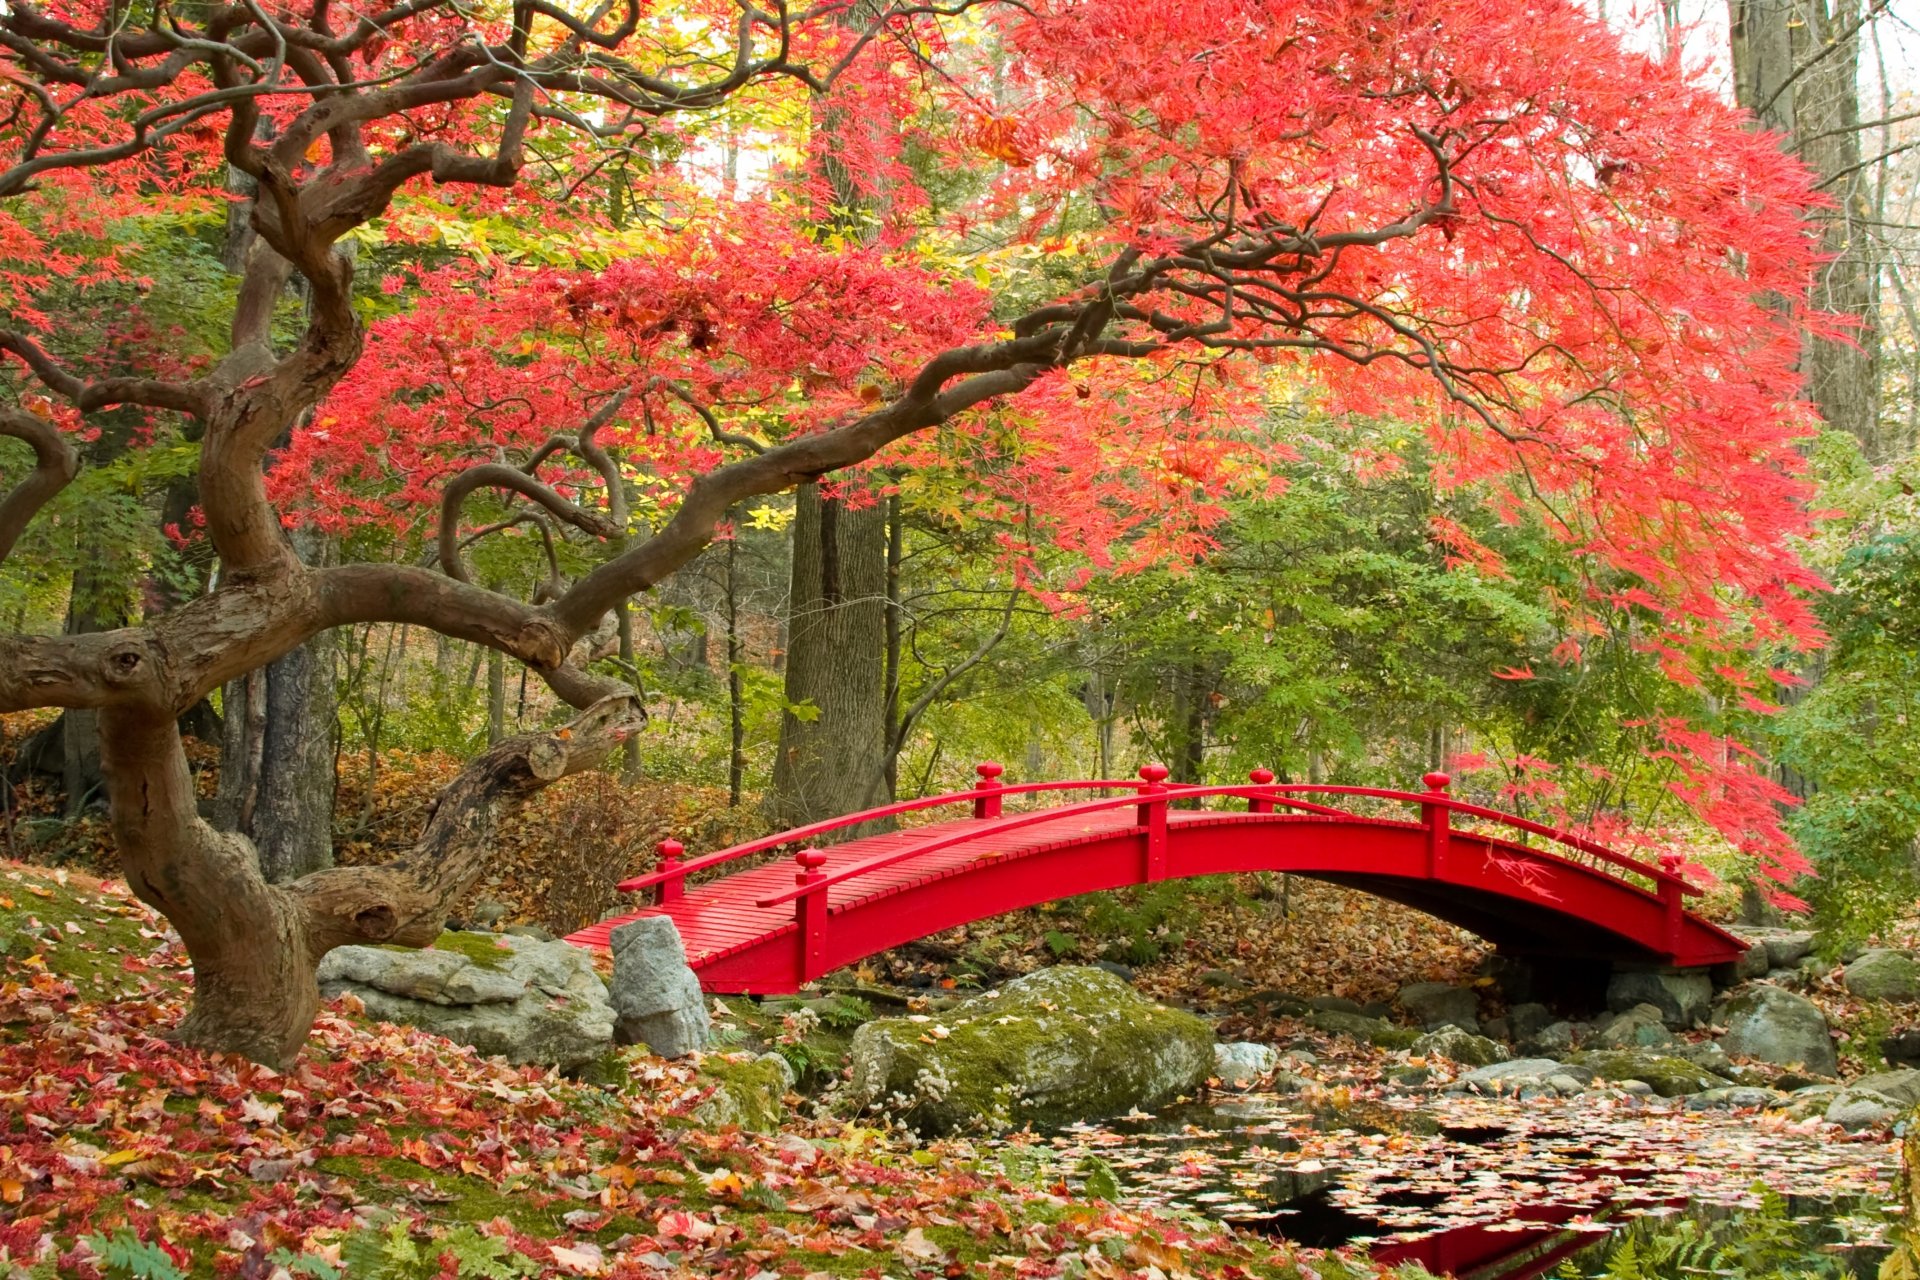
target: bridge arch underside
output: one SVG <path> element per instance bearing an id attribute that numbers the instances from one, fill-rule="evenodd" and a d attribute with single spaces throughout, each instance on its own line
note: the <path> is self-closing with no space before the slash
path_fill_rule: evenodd
<path id="1" fill-rule="evenodd" d="M 1683 915 L 1676 931 L 1657 895 L 1585 866 L 1501 840 L 1453 831 L 1437 867 L 1430 866 L 1428 831 L 1420 824 L 1348 817 L 1174 812 L 1169 817 L 1163 879 L 1264 871 L 1290 873 L 1352 887 L 1418 909 L 1489 940 L 1504 951 L 1553 964 L 1712 965 L 1737 959 L 1744 944 L 1701 919 Z M 863 894 L 857 879 L 835 887 L 829 923 L 804 966 L 809 975 L 823 974 L 936 932 L 1067 897 L 1145 883 L 1147 840 L 1137 829 L 1064 839 L 1008 857 L 977 860 L 934 877 Z M 802 938 L 792 923 L 711 960 L 694 962 L 704 988 L 715 993 L 777 994 L 800 986 Z M 783 969 L 793 976 L 769 983 L 769 976 Z"/>

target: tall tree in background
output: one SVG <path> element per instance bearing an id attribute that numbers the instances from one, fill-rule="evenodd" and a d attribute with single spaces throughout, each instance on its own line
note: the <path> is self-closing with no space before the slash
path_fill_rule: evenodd
<path id="1" fill-rule="evenodd" d="M 1863 161 L 1859 81 L 1862 30 L 1885 5 L 1885 0 L 1728 0 L 1735 97 L 1764 127 L 1782 135 L 1782 145 L 1805 162 L 1816 176 L 1816 187 L 1832 202 L 1815 213 L 1823 251 L 1831 257 L 1816 273 L 1813 300 L 1820 310 L 1849 318 L 1849 326 L 1839 335 L 1809 335 L 1805 357 L 1809 395 L 1829 425 L 1855 436 L 1869 460 L 1886 459 L 1892 442 L 1882 439 L 1880 369 L 1880 267 L 1873 225 L 1875 164 Z"/>
<path id="2" fill-rule="evenodd" d="M 485 867 L 493 809 L 603 758 L 640 726 L 630 687 L 590 668 L 614 610 L 696 557 L 739 503 L 874 461 L 905 471 L 936 457 L 1001 460 L 981 473 L 1047 537 L 1108 564 L 1201 548 L 1207 509 L 1271 444 L 1245 425 L 1274 379 L 1310 387 L 1330 414 L 1426 422 L 1441 484 L 1504 508 L 1538 502 L 1583 561 L 1608 568 L 1569 611 L 1628 610 L 1678 673 L 1716 648 L 1814 639 L 1792 540 L 1805 526 L 1794 364 L 1812 258 L 1803 171 L 1675 68 L 1636 58 L 1572 4 L 1429 0 L 1410 5 L 1057 0 L 939 15 L 922 6 L 792 12 L 712 1 L 663 11 L 614 2 L 583 17 L 545 0 L 519 0 L 493 17 L 438 0 L 348 19 L 325 3 L 144 12 L 85 0 L 55 12 L 17 1 L 0 14 L 11 110 L 0 117 L 0 348 L 10 359 L 0 557 L 78 469 L 72 438 L 106 408 L 195 424 L 197 489 L 219 574 L 200 598 L 93 635 L 0 633 L 0 708 L 97 708 L 114 832 L 131 887 L 175 924 L 196 967 L 186 1042 L 284 1063 L 300 1048 L 319 1003 L 313 965 L 338 944 L 427 942 Z M 203 821 L 174 719 L 204 696 L 332 628 L 376 622 L 417 625 L 510 655 L 583 713 L 568 726 L 500 742 L 452 782 L 408 857 L 268 883 L 251 842 Z M 724 200 L 632 160 L 696 147 L 699 114 L 766 85 L 833 94 L 881 76 L 924 105 L 922 140 L 953 165 L 992 165 L 990 191 L 937 229 L 951 246 L 983 226 L 1023 251 L 1002 259 L 817 239 L 809 199 Z M 151 207 L 224 202 L 222 158 L 259 185 L 228 350 L 209 366 L 133 378 L 98 366 L 45 303 L 58 276 L 117 271 L 106 221 Z M 1783 881 L 1795 866 L 1728 754 L 1694 734 L 1689 779 L 1704 813 Z M 288 513 L 337 530 L 380 510 L 434 525 L 435 569 L 392 538 L 339 565 L 303 565 L 283 528 Z M 507 248 L 396 270 L 363 293 L 346 241 L 444 233 L 450 204 Z M 521 538 L 547 566 L 524 601 L 479 585 L 468 561 L 491 538 Z M 600 222 L 581 188 L 619 181 L 672 215 L 640 235 Z M 994 86 L 949 26 L 989 22 L 1008 59 Z M 311 300 L 295 334 L 278 334 L 274 312 L 293 275 Z M 644 488 L 636 519 L 620 519 L 627 480 Z M 1445 533 L 1464 555 L 1486 552 L 1456 527 Z"/>

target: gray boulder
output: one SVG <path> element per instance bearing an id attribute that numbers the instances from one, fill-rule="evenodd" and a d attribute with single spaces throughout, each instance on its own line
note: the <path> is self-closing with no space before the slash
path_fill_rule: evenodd
<path id="1" fill-rule="evenodd" d="M 1733 965 L 1735 980 L 1742 981 L 1763 978 L 1773 967 L 1766 943 L 1763 939 L 1749 940 L 1748 948 Z"/>
<path id="2" fill-rule="evenodd" d="M 620 1044 L 645 1044 L 654 1054 L 675 1059 L 705 1048 L 711 1041 L 711 1023 L 704 994 L 686 960 L 684 946 L 672 919 L 662 916 L 642 917 L 614 930 L 610 937 L 614 966 L 609 995 L 617 1019 L 615 1035 Z"/>
<path id="3" fill-rule="evenodd" d="M 1837 1057 L 1825 1015 L 1813 1002 L 1772 984 L 1760 983 L 1749 986 L 1728 1002 L 1723 1015 L 1728 1030 L 1719 1043 L 1735 1058 L 1748 1058 L 1778 1066 L 1800 1066 L 1818 1075 L 1834 1076 L 1838 1069 Z"/>
<path id="4" fill-rule="evenodd" d="M 1666 1027 L 1662 1011 L 1651 1004 L 1640 1004 L 1616 1015 L 1597 1030 L 1592 1042 L 1597 1047 L 1607 1049 L 1666 1048 L 1676 1045 L 1676 1038 Z"/>
<path id="5" fill-rule="evenodd" d="M 1825 1114 L 1826 1120 L 1851 1132 L 1885 1127 L 1892 1124 L 1901 1113 L 1901 1106 L 1894 1098 L 1856 1086 L 1842 1090 L 1833 1096 Z"/>
<path id="6" fill-rule="evenodd" d="M 1212 1028 L 1197 1016 L 1153 1004 L 1107 972 L 1064 965 L 1027 975 L 934 1017 L 923 1015 L 868 1021 L 855 1032 L 850 1048 L 852 1074 L 847 1097 L 856 1106 L 891 1113 L 925 1135 L 966 1129 L 1003 1130 L 1027 1124 L 1047 1128 L 1151 1106 L 1199 1087 L 1215 1070 Z"/>
<path id="7" fill-rule="evenodd" d="M 1279 1056 L 1276 1050 L 1270 1046 L 1251 1042 L 1234 1042 L 1214 1045 L 1214 1076 L 1225 1087 L 1237 1089 L 1250 1088 L 1274 1071 L 1278 1064 Z"/>
<path id="8" fill-rule="evenodd" d="M 1472 990 L 1443 983 L 1429 982 L 1409 985 L 1398 992 L 1396 1002 L 1416 1021 L 1429 1030 L 1450 1024 L 1476 1034 L 1480 1031 L 1477 995 Z"/>
<path id="9" fill-rule="evenodd" d="M 1920 968 L 1906 952 L 1884 949 L 1865 951 L 1844 969 L 1843 980 L 1849 993 L 1862 999 L 1906 1002 L 1920 997 Z"/>
<path id="10" fill-rule="evenodd" d="M 1647 971 L 1625 971 L 1615 973 L 1608 982 L 1607 999 L 1609 1009 L 1618 1014 L 1644 1004 L 1656 1008 L 1666 1026 L 1677 1028 L 1696 1026 L 1704 1022 L 1713 997 L 1712 983 L 1707 971 L 1695 969 L 1665 972 Z"/>
<path id="11" fill-rule="evenodd" d="M 564 943 L 482 934 L 446 934 L 433 949 L 418 951 L 359 946 L 336 948 L 322 960 L 317 974 L 324 996 L 354 995 L 375 1019 L 414 1026 L 514 1062 L 572 1069 L 591 1063 L 611 1046 L 614 1027 L 607 991 L 585 951 Z"/>
<path id="12" fill-rule="evenodd" d="M 1547 1057 L 1565 1054 L 1574 1048 L 1577 1038 L 1574 1024 L 1563 1019 L 1549 1024 L 1528 1035 L 1519 1036 L 1516 1047 L 1530 1054 Z"/>
<path id="13" fill-rule="evenodd" d="M 1489 1038 L 1477 1035 L 1454 1026 L 1446 1026 L 1422 1036 L 1412 1044 L 1410 1052 L 1419 1057 L 1442 1057 L 1465 1066 L 1480 1067 L 1490 1065 L 1505 1058 L 1506 1052 L 1501 1045 Z"/>
<path id="14" fill-rule="evenodd" d="M 1758 964 L 1760 956 L 1764 956 L 1764 967 L 1760 974 L 1749 974 L 1742 969 L 1738 976 L 1744 978 L 1763 976 L 1766 971 L 1794 967 L 1811 952 L 1815 936 L 1812 931 L 1753 925 L 1737 927 L 1734 932 L 1751 944 L 1752 950 L 1737 965 Z"/>
<path id="15" fill-rule="evenodd" d="M 1530 1091 L 1558 1093 L 1565 1090 L 1568 1080 L 1581 1089 L 1594 1079 L 1592 1070 L 1546 1058 L 1513 1059 L 1485 1066 L 1458 1078 L 1449 1088 L 1448 1092 L 1471 1092 L 1495 1095 L 1520 1094 Z"/>
<path id="16" fill-rule="evenodd" d="M 1905 1069 L 1866 1075 L 1852 1082 L 1850 1088 L 1872 1092 L 1888 1097 L 1906 1107 L 1920 1105 L 1920 1070 Z"/>

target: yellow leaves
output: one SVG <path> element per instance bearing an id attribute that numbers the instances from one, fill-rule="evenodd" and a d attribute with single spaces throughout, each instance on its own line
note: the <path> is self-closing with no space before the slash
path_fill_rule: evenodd
<path id="1" fill-rule="evenodd" d="M 784 531 L 791 523 L 795 515 L 791 508 L 781 508 L 768 504 L 764 504 L 748 511 L 748 528 L 776 532 Z"/>
<path id="2" fill-rule="evenodd" d="M 17 1204 L 22 1201 L 24 1194 L 24 1184 L 14 1178 L 0 1177 L 0 1202 L 11 1204 Z"/>
<path id="3" fill-rule="evenodd" d="M 723 1169 L 702 1175 L 702 1182 L 709 1194 L 718 1198 L 737 1198 L 745 1194 L 746 1188 L 745 1184 L 737 1172 L 729 1169 Z"/>
<path id="4" fill-rule="evenodd" d="M 112 1152 L 101 1159 L 101 1163 L 105 1166 L 111 1168 L 139 1159 L 142 1153 L 134 1149 L 123 1149 Z"/>

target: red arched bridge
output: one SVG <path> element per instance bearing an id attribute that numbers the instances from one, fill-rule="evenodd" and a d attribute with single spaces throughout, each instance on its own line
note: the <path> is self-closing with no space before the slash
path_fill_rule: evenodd
<path id="1" fill-rule="evenodd" d="M 1002 784 L 998 764 L 982 764 L 972 790 L 907 801 L 806 826 L 684 861 L 679 842 L 663 841 L 659 869 L 619 884 L 624 891 L 652 890 L 653 905 L 570 935 L 578 946 L 607 947 L 612 929 L 645 915 L 672 917 L 704 989 L 716 993 L 787 994 L 824 973 L 942 930 L 1059 898 L 1176 878 L 1253 871 L 1288 872 L 1346 885 L 1417 908 L 1473 932 L 1510 952 L 1547 959 L 1688 967 L 1730 963 L 1745 949 L 1738 939 L 1685 909 L 1684 899 L 1697 892 L 1667 859 L 1656 865 L 1632 859 L 1579 836 L 1451 797 L 1446 774 L 1426 774 L 1424 792 L 1313 784 L 1277 784 L 1269 771 L 1255 770 L 1248 785 L 1169 785 L 1165 766 L 1145 765 L 1139 779 Z M 830 833 L 940 807 L 971 810 L 954 819 L 849 840 L 821 851 L 804 845 Z M 1128 793 L 1009 814 L 1007 797 L 1118 790 Z M 761 862 L 692 884 L 688 879 L 793 844 L 803 846 L 791 861 Z M 1377 817 L 1337 806 L 1363 798 L 1405 804 L 1416 817 Z"/>

